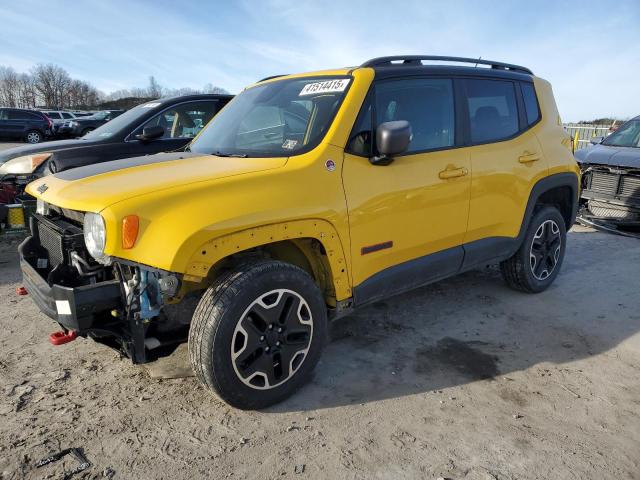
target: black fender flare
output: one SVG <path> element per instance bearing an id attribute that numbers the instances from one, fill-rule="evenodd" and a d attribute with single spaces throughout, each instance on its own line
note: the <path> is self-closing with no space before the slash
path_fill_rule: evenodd
<path id="1" fill-rule="evenodd" d="M 564 172 L 551 175 L 540 180 L 535 184 L 531 190 L 520 229 L 517 239 L 518 248 L 523 240 L 530 221 L 533 215 L 535 206 L 542 195 L 548 191 L 560 187 L 569 187 L 572 193 L 572 199 L 571 214 L 567 231 L 575 222 L 578 210 L 579 200 L 579 178 L 577 174 L 569 172 Z"/>

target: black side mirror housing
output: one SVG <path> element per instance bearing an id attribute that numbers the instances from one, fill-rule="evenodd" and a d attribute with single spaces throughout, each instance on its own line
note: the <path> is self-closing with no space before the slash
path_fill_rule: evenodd
<path id="1" fill-rule="evenodd" d="M 412 138 L 412 130 L 408 121 L 402 120 L 396 121 L 384 122 L 377 127 L 376 134 L 376 143 L 379 156 L 370 158 L 370 162 L 375 165 L 387 165 L 393 162 L 393 157 L 405 152 L 408 148 Z"/>
<path id="2" fill-rule="evenodd" d="M 595 136 L 597 137 L 591 137 L 589 141 L 590 141 L 590 144 L 595 145 L 599 144 L 603 141 L 604 137 L 600 136 Z"/>
<path id="3" fill-rule="evenodd" d="M 143 141 L 143 142 L 150 141 L 157 139 L 161 137 L 165 134 L 165 129 L 161 126 L 158 125 L 154 126 L 149 126 L 144 128 L 142 134 L 136 135 L 136 139 Z"/>

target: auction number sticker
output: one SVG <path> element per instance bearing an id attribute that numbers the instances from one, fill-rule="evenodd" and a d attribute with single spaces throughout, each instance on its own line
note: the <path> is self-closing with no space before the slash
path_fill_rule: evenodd
<path id="1" fill-rule="evenodd" d="M 349 84 L 350 79 L 335 79 L 327 81 L 316 82 L 305 85 L 299 94 L 299 96 L 303 96 L 326 93 L 343 92 Z"/>

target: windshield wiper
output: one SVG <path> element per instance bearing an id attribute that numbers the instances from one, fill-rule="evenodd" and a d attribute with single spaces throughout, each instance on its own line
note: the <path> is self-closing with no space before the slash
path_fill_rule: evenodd
<path id="1" fill-rule="evenodd" d="M 221 157 L 229 157 L 242 158 L 246 158 L 249 156 L 246 154 L 236 154 L 224 153 L 217 151 L 215 152 L 213 152 L 212 155 L 213 155 Z"/>

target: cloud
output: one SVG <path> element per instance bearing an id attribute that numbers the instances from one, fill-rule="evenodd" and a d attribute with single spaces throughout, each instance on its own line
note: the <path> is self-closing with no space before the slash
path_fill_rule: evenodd
<path id="1" fill-rule="evenodd" d="M 243 0 L 235 3 L 157 0 L 153 3 L 119 0 L 108 2 L 87 0 L 78 9 L 63 0 L 22 0 L 0 10 L 1 63 L 23 71 L 40 62 L 60 64 L 75 77 L 90 81 L 104 91 L 145 85 L 152 74 L 166 87 L 200 87 L 209 82 L 235 92 L 263 77 L 278 74 L 357 65 L 372 57 L 394 54 L 435 54 L 489 58 L 528 66 L 552 83 L 563 119 L 572 120 L 608 115 L 627 117 L 639 113 L 637 80 L 640 76 L 640 2 L 620 0 L 606 9 L 601 2 L 571 2 L 544 0 L 536 2 L 463 1 L 459 2 L 433 2 L 410 0 L 401 2 L 367 1 Z"/>

